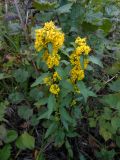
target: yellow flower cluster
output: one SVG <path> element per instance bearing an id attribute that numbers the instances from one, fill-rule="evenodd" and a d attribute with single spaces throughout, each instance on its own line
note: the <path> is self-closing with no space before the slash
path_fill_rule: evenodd
<path id="1" fill-rule="evenodd" d="M 57 83 L 60 79 L 61 81 L 61 79 L 60 75 L 56 72 L 54 72 L 52 76 L 53 77 L 45 77 L 44 80 L 44 84 L 45 82 L 46 86 L 50 86 L 49 91 L 53 94 L 57 95 L 60 91 L 60 89 Z"/>
<path id="2" fill-rule="evenodd" d="M 56 27 L 52 21 L 45 23 L 44 27 L 39 29 L 36 29 L 36 33 L 35 48 L 37 52 L 41 51 L 44 47 L 45 51 L 45 54 L 44 52 L 43 58 L 46 62 L 46 63 L 48 66 L 48 68 L 54 68 L 52 67 L 57 66 L 59 65 L 60 57 L 58 54 L 58 51 L 62 46 L 64 42 L 64 34 Z M 48 48 L 47 48 L 49 43 L 53 44 L 52 45 L 52 53 L 49 53 Z"/>
<path id="3" fill-rule="evenodd" d="M 90 54 L 91 49 L 86 43 L 86 38 L 82 38 L 78 37 L 77 38 L 75 41 L 76 47 L 72 54 L 70 56 L 70 60 L 72 67 L 72 68 L 70 73 L 72 82 L 75 83 L 78 79 L 78 81 L 84 79 L 84 69 L 86 69 L 88 65 L 89 61 L 88 58 L 85 57 L 88 56 L 89 52 Z M 84 67 L 82 66 L 80 62 L 80 57 L 83 56 L 83 63 Z"/>
<path id="4" fill-rule="evenodd" d="M 59 93 L 60 89 L 58 85 L 59 84 L 53 84 L 49 87 L 51 88 L 49 89 L 51 93 L 57 95 Z"/>

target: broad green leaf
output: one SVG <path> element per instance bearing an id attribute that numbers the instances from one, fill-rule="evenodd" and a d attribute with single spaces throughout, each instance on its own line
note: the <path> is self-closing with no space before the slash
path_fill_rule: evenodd
<path id="1" fill-rule="evenodd" d="M 50 2 L 52 3 L 48 2 L 40 2 L 35 0 L 33 3 L 33 7 L 38 10 L 43 11 L 50 10 L 55 8 L 56 4 L 55 2 Z"/>
<path id="2" fill-rule="evenodd" d="M 109 33 L 112 27 L 112 23 L 109 19 L 105 18 L 103 21 L 102 27 L 101 25 L 100 27 L 103 31 L 104 29 L 105 34 Z"/>
<path id="3" fill-rule="evenodd" d="M 3 160 L 9 160 L 9 159 L 11 155 L 11 150 L 12 148 L 10 144 L 6 144 L 1 150 L 0 148 L 0 159 Z"/>
<path id="4" fill-rule="evenodd" d="M 45 134 L 45 138 L 46 138 L 52 134 L 53 133 L 54 133 L 57 128 L 57 124 L 53 122 L 54 123 L 51 123 Z"/>
<path id="5" fill-rule="evenodd" d="M 48 110 L 48 119 L 49 119 L 51 115 L 54 110 L 54 109 L 56 106 L 56 101 L 55 96 L 51 94 L 49 97 L 48 102 L 48 106 L 47 104 Z"/>
<path id="6" fill-rule="evenodd" d="M 0 102 L 0 122 L 4 120 L 4 118 L 6 110 L 8 103 L 7 101 L 3 101 L 5 102 Z"/>
<path id="7" fill-rule="evenodd" d="M 29 75 L 28 71 L 27 71 L 23 69 L 19 69 L 15 70 L 15 71 L 13 75 L 15 78 L 17 82 L 22 83 L 26 81 L 28 79 Z"/>
<path id="8" fill-rule="evenodd" d="M 23 101 L 24 99 L 24 97 L 22 93 L 18 92 L 14 92 L 9 95 L 9 99 L 13 104 L 17 104 Z"/>
<path id="9" fill-rule="evenodd" d="M 111 120 L 111 124 L 113 129 L 114 129 L 116 132 L 119 127 L 120 129 L 120 118 L 116 117 L 113 117 Z"/>
<path id="10" fill-rule="evenodd" d="M 101 160 L 113 160 L 116 153 L 115 153 L 114 149 L 110 150 L 108 150 L 104 148 L 102 148 L 100 152 L 96 152 L 96 157 Z"/>
<path id="11" fill-rule="evenodd" d="M 71 8 L 73 4 L 74 3 L 69 3 L 67 4 L 66 4 L 57 9 L 57 13 L 60 14 L 69 13 Z"/>
<path id="12" fill-rule="evenodd" d="M 120 93 L 116 93 L 114 94 L 110 94 L 103 96 L 103 98 L 101 100 L 102 103 L 105 104 L 106 104 L 115 109 L 120 109 Z"/>
<path id="13" fill-rule="evenodd" d="M 3 140 L 4 140 L 7 134 L 7 131 L 4 125 L 2 123 L 0 126 L 0 139 Z"/>
<path id="14" fill-rule="evenodd" d="M 34 87 L 38 85 L 43 84 L 43 82 L 44 78 L 48 76 L 48 73 L 44 73 L 40 76 L 39 76 L 31 86 L 32 87 Z"/>
<path id="15" fill-rule="evenodd" d="M 89 58 L 90 62 L 94 63 L 94 64 L 98 65 L 103 68 L 103 65 L 99 58 L 98 58 L 94 56 L 90 56 Z"/>
<path id="16" fill-rule="evenodd" d="M 120 90 L 120 79 L 119 79 L 115 81 L 109 85 L 111 90 L 117 92 L 119 92 Z"/>
<path id="17" fill-rule="evenodd" d="M 112 138 L 112 134 L 104 128 L 101 127 L 100 130 L 100 134 L 105 140 L 106 141 Z"/>
<path id="18" fill-rule="evenodd" d="M 27 120 L 33 115 L 33 110 L 31 109 L 27 106 L 19 106 L 18 110 L 18 114 L 20 117 L 21 118 Z"/>
<path id="19" fill-rule="evenodd" d="M 18 136 L 17 132 L 14 130 L 9 130 L 8 129 L 7 134 L 4 140 L 5 143 L 10 143 L 14 141 L 15 141 L 15 140 Z"/>
<path id="20" fill-rule="evenodd" d="M 34 149 L 35 145 L 35 138 L 28 133 L 26 132 L 25 132 L 17 139 L 16 144 L 16 146 L 20 149 Z"/>
<path id="21" fill-rule="evenodd" d="M 85 156 L 82 154 L 80 154 L 79 160 L 86 160 Z"/>
<path id="22" fill-rule="evenodd" d="M 91 96 L 92 97 L 96 97 L 96 94 L 92 91 L 89 90 L 85 85 L 83 81 L 79 81 L 77 84 L 77 85 L 80 90 L 80 92 L 83 96 L 85 100 L 85 102 L 87 102 L 87 98 Z"/>

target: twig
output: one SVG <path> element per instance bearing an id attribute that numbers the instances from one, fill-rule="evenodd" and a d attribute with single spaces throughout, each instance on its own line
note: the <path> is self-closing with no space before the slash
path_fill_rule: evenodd
<path id="1" fill-rule="evenodd" d="M 5 0 L 5 12 L 7 15 L 8 11 L 8 5 L 7 0 Z"/>
<path id="2" fill-rule="evenodd" d="M 26 25 L 25 25 L 20 12 L 18 5 L 17 0 L 14 0 L 14 4 L 16 8 L 16 10 L 18 14 L 18 16 L 20 20 L 22 29 L 23 29 L 27 43 L 29 44 L 29 39 L 26 28 Z"/>
<path id="3" fill-rule="evenodd" d="M 109 79 L 105 82 L 105 85 L 110 82 L 118 76 L 118 74 L 116 74 L 116 75 Z"/>
<path id="4" fill-rule="evenodd" d="M 16 9 L 17 12 L 21 23 L 21 25 L 23 28 L 24 30 L 24 23 L 21 15 L 19 10 L 17 0 L 14 0 L 14 2 Z"/>

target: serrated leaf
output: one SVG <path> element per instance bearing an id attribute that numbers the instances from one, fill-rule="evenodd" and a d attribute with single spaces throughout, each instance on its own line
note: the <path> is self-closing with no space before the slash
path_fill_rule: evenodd
<path id="1" fill-rule="evenodd" d="M 42 11 L 51 10 L 49 9 L 54 9 L 56 5 L 56 3 L 54 2 L 48 3 L 50 2 L 42 2 L 34 1 L 33 3 L 33 7 L 38 10 Z"/>
<path id="2" fill-rule="evenodd" d="M 18 115 L 23 119 L 28 120 L 33 114 L 33 110 L 31 109 L 27 106 L 19 106 L 18 111 Z"/>
<path id="3" fill-rule="evenodd" d="M 109 105 L 110 107 L 116 109 L 116 108 L 119 109 L 120 107 L 120 93 L 116 93 L 114 94 L 110 94 L 103 96 L 103 98 L 101 100 L 102 103 L 105 104 Z"/>
<path id="4" fill-rule="evenodd" d="M 34 149 L 35 143 L 35 138 L 28 133 L 26 132 L 25 132 L 17 139 L 16 144 L 16 146 L 21 149 Z"/>
<path id="5" fill-rule="evenodd" d="M 105 140 L 106 141 L 112 138 L 112 134 L 104 128 L 101 127 L 100 129 L 100 133 L 101 135 Z"/>
<path id="6" fill-rule="evenodd" d="M 9 96 L 9 100 L 14 104 L 17 104 L 23 101 L 24 99 L 24 97 L 22 93 L 18 92 L 13 92 L 15 93 L 11 93 Z"/>
<path id="7" fill-rule="evenodd" d="M 1 149 L 0 150 L 0 159 L 3 160 L 9 160 L 11 153 L 11 149 L 12 149 L 11 145 L 8 144 L 6 145 Z"/>
<path id="8" fill-rule="evenodd" d="M 73 4 L 74 3 L 69 3 L 67 4 L 66 4 L 57 9 L 57 13 L 60 14 L 69 13 L 71 8 Z"/>
<path id="9" fill-rule="evenodd" d="M 15 71 L 13 75 L 15 78 L 17 82 L 22 83 L 26 81 L 28 79 L 29 75 L 28 71 L 27 71 L 23 69 L 19 69 L 15 70 Z"/>
<path id="10" fill-rule="evenodd" d="M 8 129 L 7 134 L 4 140 L 5 143 L 10 143 L 14 141 L 15 141 L 15 140 L 18 136 L 17 132 L 14 130 L 9 130 Z"/>
<path id="11" fill-rule="evenodd" d="M 119 79 L 115 81 L 109 85 L 111 90 L 114 91 L 119 92 L 120 90 L 120 79 Z"/>
<path id="12" fill-rule="evenodd" d="M 111 120 L 111 124 L 113 129 L 114 129 L 116 132 L 119 127 L 120 129 L 120 125 L 119 121 L 120 123 L 120 118 L 116 117 L 113 117 Z"/>

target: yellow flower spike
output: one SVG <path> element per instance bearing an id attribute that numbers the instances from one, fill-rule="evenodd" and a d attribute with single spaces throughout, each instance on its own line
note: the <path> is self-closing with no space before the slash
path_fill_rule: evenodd
<path id="1" fill-rule="evenodd" d="M 36 51 L 40 52 L 43 48 L 47 48 L 45 49 L 47 50 L 48 44 L 49 43 L 53 44 L 52 45 L 52 52 L 50 55 L 48 52 L 48 55 L 46 50 L 45 52 L 47 53 L 44 53 L 43 56 L 43 60 L 45 60 L 45 61 L 48 66 L 48 68 L 54 68 L 52 67 L 57 66 L 59 65 L 60 57 L 58 54 L 58 51 L 62 46 L 64 42 L 64 33 L 63 33 L 56 27 L 52 21 L 48 22 L 46 22 L 43 28 L 39 29 L 36 29 L 35 32 L 36 33 L 35 46 Z"/>
<path id="2" fill-rule="evenodd" d="M 60 91 L 60 89 L 58 85 L 56 84 L 52 84 L 50 87 L 49 91 L 53 94 L 58 95 L 58 94 Z"/>
<path id="3" fill-rule="evenodd" d="M 77 80 L 80 81 L 78 80 L 83 80 L 84 78 L 84 70 L 80 69 L 75 66 L 75 67 L 72 68 L 70 73 L 71 77 L 71 79 L 73 83 Z"/>

